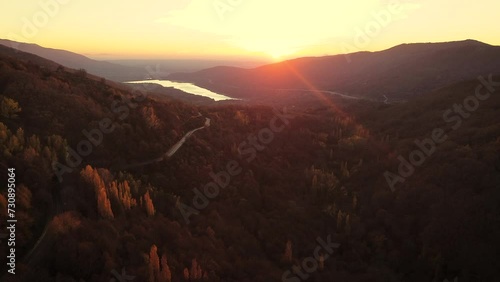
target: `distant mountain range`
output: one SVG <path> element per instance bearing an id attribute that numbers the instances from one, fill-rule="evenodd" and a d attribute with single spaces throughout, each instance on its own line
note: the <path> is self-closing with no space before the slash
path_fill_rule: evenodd
<path id="1" fill-rule="evenodd" d="M 20 219 L 16 231 L 16 249 L 0 243 L 0 253 L 16 254 L 17 275 L 0 275 L 0 281 L 109 281 L 120 276 L 139 281 L 301 281 L 294 273 L 308 272 L 309 281 L 343 281 L 358 282 L 403 281 L 407 282 L 440 281 L 497 281 L 500 276 L 500 119 L 500 87 L 484 88 L 475 100 L 473 95 L 480 82 L 476 77 L 445 86 L 404 103 L 382 103 L 283 90 L 277 95 L 248 101 L 233 101 L 215 106 L 199 106 L 164 98 L 170 93 L 176 98 L 184 94 L 169 88 L 160 88 L 161 93 L 146 87 L 137 90 L 81 71 L 65 67 L 36 55 L 0 45 L 0 171 L 0 183 L 6 183 L 15 168 L 16 218 Z M 352 54 L 352 64 L 366 63 L 367 71 L 360 67 L 351 79 L 353 85 L 363 75 L 371 74 L 367 83 L 374 85 L 383 74 L 401 76 L 377 84 L 393 90 L 403 89 L 408 81 L 420 81 L 429 87 L 428 79 L 442 71 L 442 79 L 429 80 L 437 85 L 452 79 L 449 73 L 475 76 L 487 70 L 488 60 L 496 59 L 496 49 L 473 41 L 449 44 L 404 45 L 383 52 Z M 197 73 L 206 74 L 219 72 L 220 77 L 208 76 L 207 84 L 224 81 L 238 94 L 236 85 L 252 81 L 227 80 L 225 75 L 244 76 L 257 71 L 285 79 L 292 65 L 297 72 L 286 81 L 289 87 L 314 87 L 314 78 L 335 79 L 335 73 L 314 73 L 312 66 L 327 58 L 306 58 L 249 70 L 222 67 Z M 206 122 L 208 117 L 212 126 L 194 133 L 170 159 L 151 163 Z M 0 189 L 0 214 L 5 215 L 12 193 L 4 185 Z M 9 256 L 0 256 L 0 264 L 7 270 Z M 427 61 L 433 52 L 435 64 L 426 72 Z M 257 77 L 271 86 L 275 87 L 271 77 Z M 375 60 L 372 56 L 385 56 L 387 61 Z M 307 269 L 310 259 L 317 265 Z M 457 57 L 466 57 L 460 66 Z M 322 69 L 333 70 L 326 62 Z M 500 81 L 500 76 L 493 76 L 492 81 Z"/>
<path id="2" fill-rule="evenodd" d="M 472 40 L 467 40 L 458 42 L 436 43 L 403 44 L 383 51 L 375 52 L 361 52 L 343 55 L 299 58 L 251 69 L 246 69 L 230 67 L 216 67 L 192 73 L 177 73 L 170 75 L 169 79 L 195 83 L 211 90 L 220 92 L 226 95 L 236 97 L 256 97 L 273 94 L 272 89 L 316 89 L 334 91 L 350 95 L 375 99 L 381 99 L 385 95 L 391 99 L 407 99 L 462 80 L 474 78 L 479 75 L 500 74 L 500 47 Z"/>
<path id="3" fill-rule="evenodd" d="M 264 61 L 241 61 L 219 60 L 182 60 L 178 59 L 140 60 L 119 60 L 103 61 L 91 59 L 83 55 L 64 50 L 47 48 L 34 44 L 23 43 L 4 39 L 0 39 L 0 44 L 12 48 L 25 52 L 34 54 L 53 61 L 61 65 L 74 69 L 84 69 L 89 73 L 111 80 L 120 82 L 153 78 L 158 79 L 165 78 L 172 72 L 190 72 L 219 65 L 230 64 L 228 65 L 247 67 L 254 67 L 267 63 Z"/>
<path id="4" fill-rule="evenodd" d="M 238 98 L 258 98 L 267 97 L 278 91 L 296 90 L 300 89 L 333 91 L 353 96 L 382 100 L 386 97 L 391 100 L 406 100 L 459 81 L 475 78 L 479 75 L 500 74 L 500 47 L 490 45 L 474 40 L 440 43 L 427 43 L 403 44 L 380 52 L 361 52 L 331 56 L 299 58 L 253 68 L 243 68 L 231 66 L 221 66 L 209 68 L 200 71 L 169 74 L 163 65 L 159 68 L 159 63 L 148 68 L 130 65 L 125 65 L 91 59 L 82 55 L 63 50 L 45 48 L 35 44 L 20 43 L 0 38 L 0 44 L 40 56 L 70 68 L 84 69 L 89 73 L 115 81 L 123 81 L 153 78 L 162 78 L 185 82 L 190 82 L 219 93 Z"/>
<path id="5" fill-rule="evenodd" d="M 4 39 L 0 39 L 0 44 L 25 52 L 34 54 L 52 61 L 64 66 L 75 69 L 83 69 L 92 74 L 103 77 L 110 80 L 117 81 L 124 81 L 147 77 L 147 71 L 143 68 L 130 66 L 126 66 L 103 61 L 94 60 L 79 54 L 63 50 L 42 47 L 36 44 L 22 43 Z"/>

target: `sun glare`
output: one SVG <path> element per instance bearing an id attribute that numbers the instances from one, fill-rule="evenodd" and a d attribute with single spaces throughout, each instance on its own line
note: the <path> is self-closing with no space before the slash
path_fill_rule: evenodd
<path id="1" fill-rule="evenodd" d="M 166 57 L 189 58 L 226 57 L 266 57 L 276 60 L 284 58 L 353 52 L 365 50 L 372 51 L 384 49 L 405 42 L 452 41 L 470 37 L 493 44 L 498 44 L 499 40 L 495 32 L 496 14 L 500 3 L 490 0 L 487 10 L 474 3 L 453 6 L 456 29 L 442 25 L 441 7 L 446 6 L 443 2 L 455 3 L 451 0 L 433 1 L 403 0 L 398 1 L 384 0 L 367 0 L 351 1 L 329 0 L 298 1 L 280 0 L 267 1 L 261 0 L 244 1 L 228 0 L 183 0 L 155 1 L 147 6 L 135 1 L 123 1 L 119 13 L 115 13 L 117 0 L 105 2 L 93 0 L 83 2 L 61 1 L 69 4 L 61 4 L 53 16 L 42 10 L 34 12 L 24 4 L 11 4 L 10 12 L 0 18 L 0 23 L 4 31 L 3 38 L 70 50 L 81 53 L 104 54 L 116 57 L 136 57 L 147 58 Z M 473 17 L 469 22 L 456 20 Z M 425 32 L 421 32 L 423 22 L 426 26 Z M 122 27 L 116 30 L 115 25 Z"/>
<path id="2" fill-rule="evenodd" d="M 285 59 L 291 56 L 293 56 L 294 51 L 289 51 L 281 49 L 277 49 L 269 48 L 269 50 L 263 51 L 267 54 L 274 60 L 277 61 Z"/>
<path id="3" fill-rule="evenodd" d="M 292 57 L 301 49 L 294 46 L 299 46 L 305 44 L 301 42 L 300 43 L 300 39 L 287 40 L 279 39 L 257 38 L 253 38 L 249 39 L 247 38 L 245 39 L 232 40 L 228 43 L 236 45 L 250 52 L 260 53 L 265 55 L 274 60 L 280 60 Z"/>

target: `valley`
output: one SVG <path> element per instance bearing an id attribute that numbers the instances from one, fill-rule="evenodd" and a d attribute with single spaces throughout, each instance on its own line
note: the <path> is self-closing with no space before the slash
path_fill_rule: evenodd
<path id="1" fill-rule="evenodd" d="M 3 275 L 2 281 L 112 281 L 119 274 L 140 281 L 391 281 L 398 282 L 441 281 L 459 276 L 462 281 L 497 281 L 499 265 L 500 136 L 498 47 L 472 41 L 446 43 L 402 45 L 377 53 L 351 53 L 352 65 L 345 65 L 343 56 L 297 59 L 250 69 L 223 67 L 170 75 L 166 78 L 197 85 L 225 97 L 190 95 L 190 88 L 161 87 L 161 80 L 143 80 L 128 84 L 104 78 L 89 70 L 75 69 L 33 54 L 0 45 L 0 169 L 15 167 L 17 175 L 17 252 L 17 275 Z M 0 206 L 5 207 L 8 198 L 2 189 Z M 7 244 L 0 244 L 0 253 L 8 253 Z M 6 256 L 0 258 L 6 274 Z M 5 173 L 0 181 L 7 182 Z M 6 217 L 3 207 L 0 216 Z"/>

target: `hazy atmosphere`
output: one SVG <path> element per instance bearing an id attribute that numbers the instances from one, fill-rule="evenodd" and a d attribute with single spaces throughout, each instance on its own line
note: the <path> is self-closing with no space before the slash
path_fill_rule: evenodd
<path id="1" fill-rule="evenodd" d="M 143 1 L 93 0 L 0 0 L 0 199 L 0 282 L 439 282 L 500 282 L 500 69 L 499 1 L 403 0 L 310 1 L 290 0 L 147 0 Z"/>
<path id="2" fill-rule="evenodd" d="M 276 59 L 292 57 L 330 55 L 360 51 L 372 51 L 385 49 L 401 43 L 448 41 L 474 39 L 497 46 L 500 42 L 497 24 L 500 2 L 491 0 L 457 2 L 452 0 L 426 1 L 399 0 L 394 1 L 384 0 L 335 1 L 329 0 L 296 1 L 276 0 L 272 1 L 256 0 L 167 0 L 125 1 L 115 0 L 105 1 L 91 0 L 87 1 L 67 0 L 27 0 L 7 3 L 8 8 L 2 9 L 0 20 L 3 38 L 30 43 L 36 43 L 46 47 L 69 50 L 95 58 L 117 59 L 122 58 L 266 58 Z"/>

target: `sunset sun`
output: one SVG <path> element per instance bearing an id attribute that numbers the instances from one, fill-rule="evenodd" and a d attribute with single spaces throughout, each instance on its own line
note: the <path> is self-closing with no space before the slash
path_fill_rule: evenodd
<path id="1" fill-rule="evenodd" d="M 273 60 L 277 60 L 284 59 L 288 57 L 293 56 L 296 51 L 296 49 L 292 49 L 281 46 L 277 46 L 272 45 L 268 46 L 262 47 L 262 52 L 270 56 Z"/>

